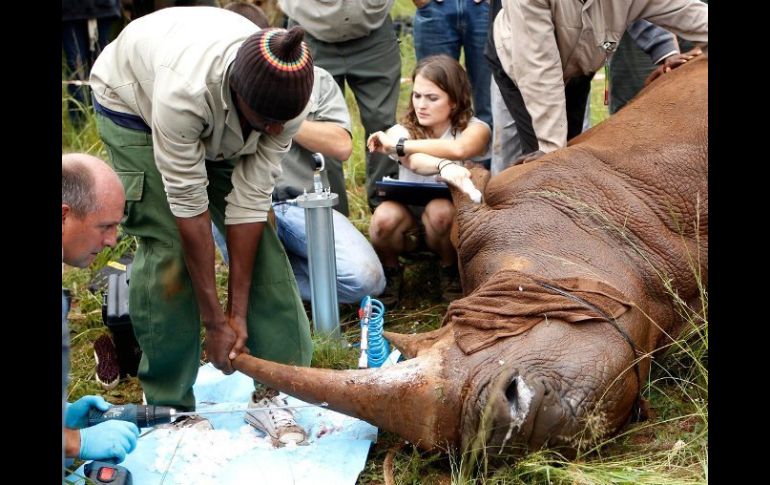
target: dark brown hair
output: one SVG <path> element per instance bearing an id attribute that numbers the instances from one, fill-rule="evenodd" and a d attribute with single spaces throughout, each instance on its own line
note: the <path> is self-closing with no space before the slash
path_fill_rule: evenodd
<path id="1" fill-rule="evenodd" d="M 465 129 L 473 115 L 471 96 L 471 86 L 467 75 L 464 69 L 455 59 L 443 54 L 424 58 L 416 66 L 412 75 L 413 84 L 417 74 L 437 85 L 440 89 L 447 93 L 451 103 L 456 104 L 450 114 L 453 135 Z M 407 112 L 402 119 L 401 123 L 408 131 L 412 139 L 427 139 L 433 137 L 427 129 L 419 124 L 415 111 L 411 95 Z"/>

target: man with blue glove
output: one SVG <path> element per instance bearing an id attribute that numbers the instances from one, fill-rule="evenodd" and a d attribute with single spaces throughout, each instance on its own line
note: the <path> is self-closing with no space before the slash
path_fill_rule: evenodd
<path id="1" fill-rule="evenodd" d="M 82 268 L 87 267 L 104 247 L 114 247 L 117 239 L 117 227 L 123 216 L 125 198 L 123 186 L 115 172 L 102 160 L 86 154 L 68 154 L 62 156 L 62 261 L 68 265 Z M 91 408 L 106 411 L 111 405 L 100 396 L 85 396 L 71 404 L 65 403 L 69 362 L 69 334 L 66 318 L 69 304 L 62 293 L 62 392 L 63 450 L 66 457 L 87 460 L 105 460 L 114 459 L 120 463 L 135 447 L 139 432 L 136 424 L 120 421 L 107 421 L 88 428 L 88 413 Z"/>
<path id="2" fill-rule="evenodd" d="M 121 463 L 125 458 L 136 446 L 139 431 L 136 425 L 125 421 L 115 420 L 106 421 L 88 428 L 88 413 L 92 407 L 105 412 L 111 405 L 100 396 L 88 395 L 67 406 L 65 414 L 65 456 L 69 458 L 77 457 L 84 460 L 108 460 L 113 459 Z"/>

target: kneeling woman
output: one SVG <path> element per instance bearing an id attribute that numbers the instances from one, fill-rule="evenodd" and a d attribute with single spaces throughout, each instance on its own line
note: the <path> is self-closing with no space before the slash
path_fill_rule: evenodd
<path id="1" fill-rule="evenodd" d="M 368 140 L 369 151 L 388 154 L 400 163 L 398 180 L 414 182 L 436 182 L 435 175 L 465 191 L 474 192 L 465 163 L 489 159 L 489 147 L 491 128 L 473 115 L 470 84 L 466 72 L 456 60 L 445 55 L 426 57 L 417 65 L 412 76 L 413 89 L 407 113 L 401 122 L 384 132 L 373 133 Z M 403 270 L 398 261 L 399 254 L 419 248 L 422 242 L 439 257 L 442 300 L 449 301 L 462 296 L 455 250 L 450 241 L 450 231 L 455 213 L 452 201 L 447 199 L 433 199 L 424 207 L 407 206 L 392 200 L 383 201 L 372 214 L 370 229 L 371 241 L 384 267 L 387 280 L 386 291 L 380 298 L 387 305 L 396 303 L 399 298 Z"/>

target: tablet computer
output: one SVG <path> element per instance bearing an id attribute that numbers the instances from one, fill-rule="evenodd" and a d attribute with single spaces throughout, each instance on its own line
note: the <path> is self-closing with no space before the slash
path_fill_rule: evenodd
<path id="1" fill-rule="evenodd" d="M 376 194 L 384 200 L 391 200 L 408 205 L 424 206 L 433 199 L 439 198 L 443 198 L 451 200 L 451 194 L 447 185 L 440 183 L 426 183 L 401 181 L 387 177 L 376 183 Z"/>

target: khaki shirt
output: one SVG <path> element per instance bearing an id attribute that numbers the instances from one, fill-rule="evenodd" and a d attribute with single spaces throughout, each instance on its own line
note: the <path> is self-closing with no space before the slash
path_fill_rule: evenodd
<path id="1" fill-rule="evenodd" d="M 374 30 L 382 26 L 392 7 L 394 0 L 278 0 L 278 4 L 282 11 L 300 25 L 314 37 L 322 41 L 331 43 L 351 40 L 366 36 Z"/>
<path id="2" fill-rule="evenodd" d="M 505 71 L 520 90 L 533 124 L 540 150 L 546 153 L 566 146 L 567 126 L 564 82 L 576 75 L 593 73 L 603 65 L 614 50 L 627 27 L 637 19 L 644 19 L 694 42 L 708 43 L 708 5 L 696 0 L 584 0 L 502 0 L 502 9 L 494 20 L 494 37 L 497 54 Z"/>
<path id="3" fill-rule="evenodd" d="M 196 7 L 192 8 L 167 8 L 132 21 L 113 42 L 107 45 L 93 66 L 90 81 L 94 96 L 100 104 L 115 111 L 138 115 L 151 127 L 155 161 L 162 177 L 171 211 L 176 217 L 194 217 L 208 209 L 206 160 L 217 161 L 238 158 L 232 176 L 233 189 L 226 198 L 225 223 L 232 224 L 266 221 L 274 180 L 281 172 L 280 163 L 308 109 L 286 124 L 281 135 L 272 136 L 252 131 L 244 141 L 229 87 L 229 69 L 242 42 L 260 29 L 242 16 L 220 8 Z"/>

